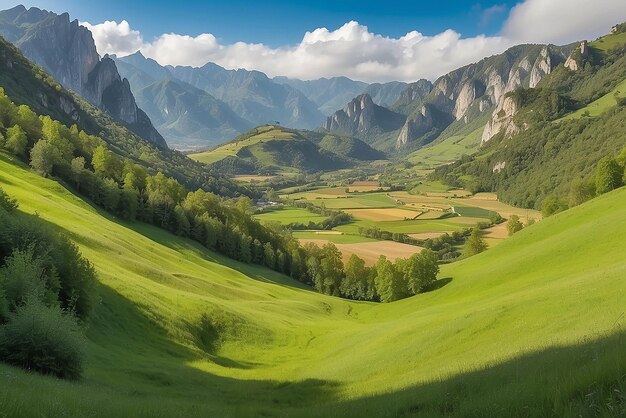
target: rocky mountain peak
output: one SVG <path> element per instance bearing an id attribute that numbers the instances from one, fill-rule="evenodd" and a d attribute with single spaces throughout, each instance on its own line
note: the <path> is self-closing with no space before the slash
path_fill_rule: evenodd
<path id="1" fill-rule="evenodd" d="M 19 6 L 12 9 L 0 12 L 0 34 L 18 47 L 28 59 L 44 68 L 58 81 L 64 86 L 76 92 L 95 105 L 106 111 L 115 118 L 125 123 L 138 134 L 159 147 L 167 147 L 163 138 L 158 134 L 145 114 L 137 108 L 128 81 L 122 80 L 113 60 L 106 55 L 100 60 L 91 32 L 76 20 L 71 21 L 68 13 L 57 14 L 33 7 L 28 9 Z"/>

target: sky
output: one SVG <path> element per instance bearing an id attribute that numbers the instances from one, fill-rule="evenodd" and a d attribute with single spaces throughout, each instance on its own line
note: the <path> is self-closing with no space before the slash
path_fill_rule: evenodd
<path id="1" fill-rule="evenodd" d="M 565 44 L 585 39 L 591 39 L 608 32 L 613 24 L 626 20 L 626 0 L 394 0 L 326 1 L 320 0 L 212 1 L 110 0 L 103 2 L 68 0 L 24 1 L 26 7 L 35 6 L 59 13 L 66 12 L 92 30 L 99 54 L 113 53 L 123 56 L 138 50 L 162 64 L 200 66 L 210 61 L 230 69 L 243 68 L 262 71 L 271 76 L 281 75 L 303 79 L 344 76 L 369 82 L 412 81 L 422 78 L 433 79 L 452 70 L 520 43 L 548 43 Z M 0 0 L 1 9 L 13 7 L 16 3 Z"/>

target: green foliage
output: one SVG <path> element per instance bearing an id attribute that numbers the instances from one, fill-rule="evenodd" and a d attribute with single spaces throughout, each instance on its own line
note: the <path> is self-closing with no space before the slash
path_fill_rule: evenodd
<path id="1" fill-rule="evenodd" d="M 55 164 L 61 160 L 61 156 L 56 147 L 49 141 L 41 139 L 37 142 L 30 151 L 30 164 L 34 171 L 45 177 L 49 176 L 52 172 Z"/>
<path id="2" fill-rule="evenodd" d="M 408 259 L 404 266 L 404 273 L 408 283 L 408 288 L 412 294 L 416 294 L 425 291 L 428 287 L 434 283 L 439 272 L 438 258 L 438 254 L 429 249 L 424 249 L 419 253 L 415 254 Z"/>
<path id="3" fill-rule="evenodd" d="M 372 269 L 367 267 L 364 260 L 363 260 L 353 253 L 344 267 L 345 277 L 341 282 L 340 289 L 342 294 L 351 299 L 362 300 L 373 300 L 375 292 L 374 283 L 370 280 L 372 277 Z"/>
<path id="4" fill-rule="evenodd" d="M 600 195 L 608 192 L 623 185 L 623 178 L 624 170 L 614 158 L 607 156 L 599 161 L 596 168 L 595 178 L 596 194 Z"/>
<path id="5" fill-rule="evenodd" d="M 54 269 L 50 268 L 43 259 L 35 257 L 33 247 L 26 250 L 16 249 L 11 255 L 5 259 L 5 264 L 0 270 L 0 286 L 9 310 L 13 311 L 24 304 L 28 298 L 34 298 L 48 305 L 58 304 L 57 295 L 60 287 L 59 280 Z"/>
<path id="6" fill-rule="evenodd" d="M 487 245 L 485 241 L 480 234 L 480 229 L 476 227 L 472 229 L 471 233 L 465 243 L 463 250 L 463 257 L 469 257 L 481 253 L 487 249 Z"/>
<path id="7" fill-rule="evenodd" d="M 542 203 L 541 209 L 543 217 L 548 217 L 565 210 L 568 208 L 566 203 L 554 196 L 547 196 Z"/>
<path id="8" fill-rule="evenodd" d="M 8 323 L 0 328 L 0 357 L 4 362 L 30 370 L 45 374 L 50 374 L 60 378 L 71 379 L 77 379 L 81 376 L 85 344 L 82 332 L 76 320 L 72 315 L 65 313 L 57 306 L 46 306 L 35 298 L 30 298 L 10 316 Z"/>
<path id="9" fill-rule="evenodd" d="M 575 179 L 571 184 L 570 188 L 569 199 L 569 207 L 573 207 L 581 204 L 589 200 L 595 196 L 595 185 L 589 182 L 582 179 Z"/>
<path id="10" fill-rule="evenodd" d="M 7 129 L 6 133 L 5 146 L 6 149 L 15 155 L 20 156 L 24 156 L 27 150 L 28 142 L 27 136 L 23 129 L 19 125 L 15 125 Z"/>
<path id="11" fill-rule="evenodd" d="M 375 281 L 376 291 L 380 298 L 380 302 L 392 302 L 406 297 L 409 295 L 406 277 L 398 269 L 391 261 L 387 260 L 385 256 L 381 255 L 375 266 L 376 272 L 376 276 Z"/>
<path id="12" fill-rule="evenodd" d="M 12 198 L 0 187 L 0 209 L 5 211 L 7 212 L 11 212 L 18 208 L 18 201 Z"/>
<path id="13" fill-rule="evenodd" d="M 523 229 L 524 226 L 520 220 L 519 216 L 515 215 L 511 215 L 507 223 L 507 227 L 508 235 L 511 236 L 517 232 Z"/>

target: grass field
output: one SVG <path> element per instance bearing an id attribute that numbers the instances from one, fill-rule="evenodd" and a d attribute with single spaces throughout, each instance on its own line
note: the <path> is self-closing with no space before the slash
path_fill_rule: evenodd
<path id="1" fill-rule="evenodd" d="M 626 97 L 626 80 L 624 80 L 619 84 L 617 85 L 615 89 L 584 107 L 558 120 L 561 121 L 575 119 L 580 119 L 586 115 L 590 117 L 597 117 L 609 109 L 617 106 L 615 98 L 616 95 L 623 98 Z"/>
<path id="2" fill-rule="evenodd" d="M 411 163 L 416 164 L 420 167 L 434 167 L 452 162 L 456 160 L 463 155 L 470 155 L 476 152 L 480 148 L 481 138 L 484 127 L 483 125 L 467 135 L 455 135 L 448 138 L 441 142 L 428 146 L 422 148 L 412 153 L 408 159 Z"/>
<path id="3" fill-rule="evenodd" d="M 257 128 L 259 133 L 250 138 L 236 142 L 230 142 L 211 150 L 199 153 L 189 154 L 189 157 L 198 161 L 206 163 L 213 163 L 222 159 L 228 156 L 235 156 L 243 147 L 252 146 L 266 140 L 273 140 L 290 139 L 295 138 L 293 134 L 284 130 L 271 126 L 262 126 Z"/>
<path id="4" fill-rule="evenodd" d="M 256 214 L 254 217 L 262 222 L 277 222 L 285 224 L 296 223 L 302 223 L 307 224 L 310 222 L 318 223 L 324 221 L 327 217 L 313 213 L 305 209 L 290 207 L 286 207 L 281 209 L 273 210 L 264 213 Z"/>
<path id="5" fill-rule="evenodd" d="M 389 304 L 357 303 L 320 295 L 283 276 L 222 258 L 187 240 L 143 224 L 125 224 L 95 209 L 56 183 L 33 174 L 0 157 L 0 185 L 21 203 L 21 210 L 36 214 L 70 236 L 97 269 L 99 299 L 87 331 L 87 359 L 84 379 L 77 382 L 64 382 L 0 365 L 0 415 L 13 416 L 132 417 L 251 416 L 366 416 L 387 417 L 410 416 L 619 416 L 626 413 L 626 323 L 624 301 L 626 297 L 623 208 L 626 203 L 626 189 L 617 190 L 531 226 L 483 254 L 442 267 L 437 290 Z"/>

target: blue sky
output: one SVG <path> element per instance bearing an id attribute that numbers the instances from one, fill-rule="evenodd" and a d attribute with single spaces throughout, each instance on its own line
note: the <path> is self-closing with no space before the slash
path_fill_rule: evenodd
<path id="1" fill-rule="evenodd" d="M 92 32 L 98 52 L 124 56 L 138 51 L 164 65 L 182 65 L 201 66 L 210 61 L 230 69 L 242 68 L 262 71 L 271 76 L 279 75 L 303 79 L 342 76 L 369 82 L 414 81 L 423 78 L 433 80 L 450 71 L 488 56 L 501 53 L 513 45 L 524 43 L 550 43 L 562 45 L 586 39 L 590 40 L 608 32 L 611 26 L 626 20 L 626 0 L 361 0 L 357 1 L 287 0 L 246 1 L 238 0 L 215 1 L 115 0 L 102 1 L 80 0 L 27 0 L 24 5 L 44 8 L 59 13 L 65 11 L 86 25 Z M 11 8 L 16 3 L 0 0 L 1 8 Z"/>
<path id="2" fill-rule="evenodd" d="M 147 40 L 166 32 L 184 33 L 192 36 L 208 31 L 226 44 L 238 41 L 264 43 L 273 47 L 300 42 L 304 32 L 320 27 L 336 28 L 353 19 L 369 27 L 370 31 L 393 37 L 399 37 L 412 30 L 417 30 L 429 36 L 451 28 L 467 37 L 482 33 L 491 35 L 498 32 L 506 16 L 506 11 L 516 2 L 503 0 L 442 0 L 436 1 L 426 0 L 362 0 L 358 1 L 284 0 L 250 1 L 237 0 L 217 1 L 113 0 L 103 1 L 49 0 L 23 2 L 27 6 L 35 6 L 58 12 L 66 11 L 79 20 L 97 23 L 107 20 L 128 20 L 133 28 L 141 31 Z M 12 7 L 16 3 L 1 0 L 2 9 Z"/>

